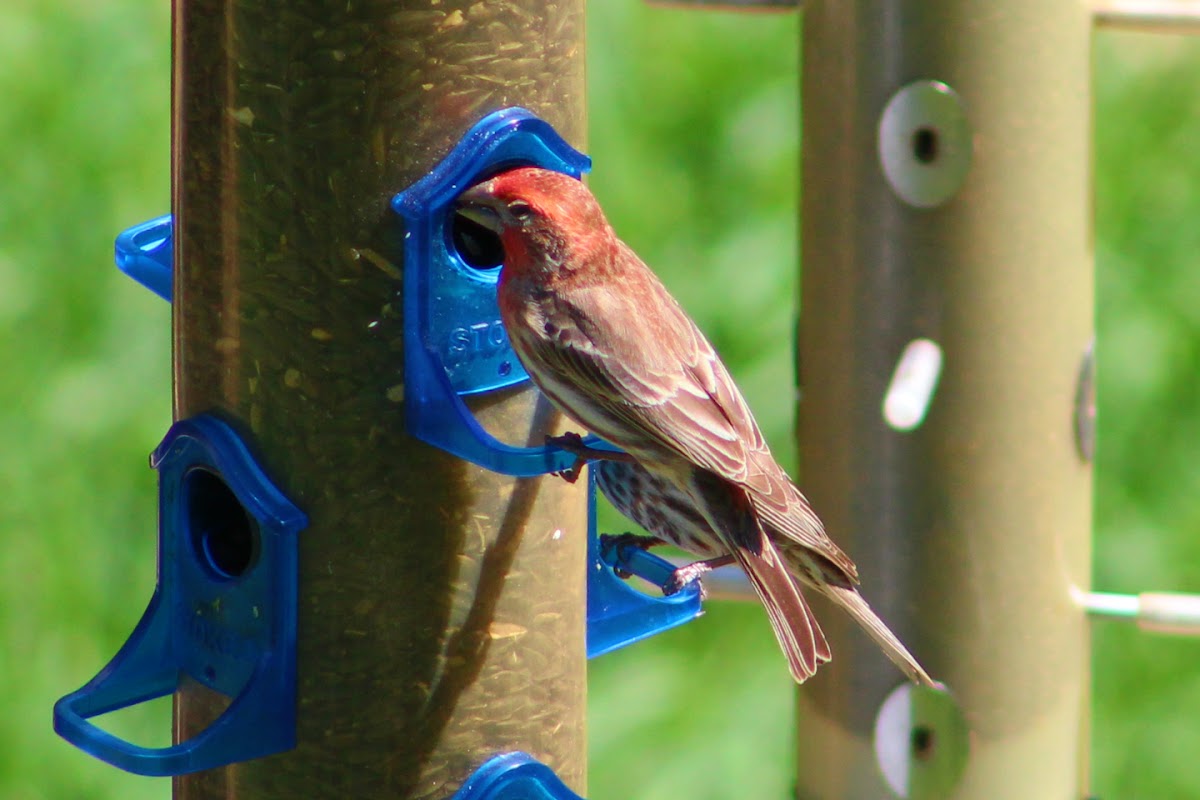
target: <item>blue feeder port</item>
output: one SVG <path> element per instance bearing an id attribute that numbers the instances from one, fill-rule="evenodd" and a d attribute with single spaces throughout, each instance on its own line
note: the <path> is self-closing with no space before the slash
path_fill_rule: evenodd
<path id="1" fill-rule="evenodd" d="M 564 784 L 550 768 L 525 753 L 517 752 L 495 756 L 485 763 L 467 780 L 451 800 L 583 800 Z"/>
<path id="2" fill-rule="evenodd" d="M 92 682 L 59 700 L 54 709 L 54 729 L 72 743 L 104 761 L 136 774 L 162 776 L 188 773 L 287 750 L 295 746 L 296 667 L 297 533 L 307 525 L 306 517 L 268 480 L 233 429 L 214 417 L 202 416 L 176 423 L 151 458 L 159 474 L 160 521 L 158 582 L 148 607 L 126 644 Z M 193 738 L 166 748 L 144 748 L 118 738 L 91 723 L 92 717 L 174 693 L 183 674 L 231 699 L 229 707 L 211 726 Z"/>

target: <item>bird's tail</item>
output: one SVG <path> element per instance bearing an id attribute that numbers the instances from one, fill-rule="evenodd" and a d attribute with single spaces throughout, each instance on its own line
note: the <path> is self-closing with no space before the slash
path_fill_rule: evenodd
<path id="1" fill-rule="evenodd" d="M 766 610 L 776 638 L 788 661 L 790 672 L 798 684 L 813 676 L 818 666 L 830 660 L 830 649 L 813 613 L 803 598 L 770 540 L 764 537 L 762 550 L 757 555 L 744 547 L 731 546 L 731 552 L 748 577 Z"/>
<path id="2" fill-rule="evenodd" d="M 834 602 L 847 611 L 880 647 L 888 658 L 916 684 L 939 689 L 942 685 L 931 678 L 907 649 L 870 607 L 856 588 L 823 583 L 816 586 Z"/>
<path id="3" fill-rule="evenodd" d="M 767 612 L 773 631 L 787 659 L 792 676 L 799 684 L 813 676 L 820 664 L 830 660 L 830 649 L 812 611 L 804 600 L 783 559 L 767 534 L 746 490 L 706 470 L 697 469 L 692 472 L 690 490 L 696 506 L 716 535 L 723 549 L 729 552 L 746 574 Z"/>

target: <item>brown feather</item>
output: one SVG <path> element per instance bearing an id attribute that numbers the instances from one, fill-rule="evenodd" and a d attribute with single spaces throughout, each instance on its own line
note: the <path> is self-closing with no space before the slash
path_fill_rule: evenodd
<path id="1" fill-rule="evenodd" d="M 825 583 L 815 586 L 837 605 L 846 610 L 861 627 L 876 643 L 887 657 L 911 680 L 921 685 L 933 688 L 941 688 L 940 684 L 930 677 L 908 650 L 870 607 L 866 601 L 855 588 Z"/>
<path id="2" fill-rule="evenodd" d="M 776 638 L 788 662 L 792 676 L 799 683 L 813 675 L 819 665 L 830 660 L 830 649 L 815 617 L 803 598 L 786 565 L 760 523 L 745 490 L 705 471 L 695 470 L 690 483 L 694 503 L 724 546 L 745 572 L 764 607 Z"/>
<path id="3" fill-rule="evenodd" d="M 761 556 L 740 548 L 732 548 L 731 552 L 749 579 L 767 612 L 772 629 L 789 665 L 790 672 L 796 682 L 802 683 L 813 675 L 820 664 L 830 661 L 831 656 L 828 644 L 813 613 L 800 594 L 774 548 L 768 541 Z"/>

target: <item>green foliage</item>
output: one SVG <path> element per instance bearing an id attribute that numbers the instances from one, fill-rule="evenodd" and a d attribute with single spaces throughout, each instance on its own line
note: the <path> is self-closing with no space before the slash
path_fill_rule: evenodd
<path id="1" fill-rule="evenodd" d="M 169 203 L 169 9 L 160 3 L 66 4 L 17 0 L 0 7 L 0 351 L 5 359 L 0 394 L 0 587 L 0 796 L 13 799 L 101 797 L 165 797 L 169 784 L 126 775 L 75 752 L 52 733 L 50 710 L 56 697 L 82 684 L 104 664 L 137 621 L 154 585 L 155 541 L 155 480 L 146 465 L 147 454 L 170 422 L 169 311 L 166 305 L 119 276 L 111 265 L 112 237 L 124 225 L 160 213 Z M 167 718 L 161 714 L 128 718 L 121 730 L 148 741 Z"/>
<path id="2" fill-rule="evenodd" d="M 1099 439 L 1096 497 L 1095 585 L 1107 590 L 1132 592 L 1151 588 L 1200 592 L 1200 503 L 1200 472 L 1195 459 L 1200 433 L 1200 220 L 1200 48 L 1194 39 L 1145 35 L 1099 36 L 1097 49 L 1096 182 Z M 1200 771 L 1192 755 L 1200 745 L 1200 728 L 1182 723 L 1200 705 L 1196 641 L 1148 636 L 1132 628 L 1105 624 L 1094 627 L 1094 772 L 1101 797 L 1200 797 Z"/>
<path id="3" fill-rule="evenodd" d="M 6 362 L 0 386 L 0 688 L 0 796 L 8 798 L 165 798 L 170 782 L 136 778 L 100 764 L 58 741 L 49 727 L 52 700 L 94 674 L 131 630 L 148 598 L 154 567 L 154 480 L 144 457 L 169 424 L 169 312 L 165 304 L 118 275 L 109 261 L 114 232 L 166 210 L 169 196 L 169 12 L 164 2 L 53 3 L 48 0 L 6 0 L 0 13 L 0 346 Z M 591 152 L 597 163 L 592 182 L 621 234 L 657 269 L 726 355 L 781 456 L 791 461 L 791 333 L 795 276 L 798 18 L 656 9 L 630 0 L 593 3 L 590 19 Z M 1112 591 L 1157 588 L 1200 591 L 1200 471 L 1193 462 L 1200 436 L 1200 275 L 1195 254 L 1200 252 L 1200 48 L 1181 38 L 1097 36 L 1096 186 L 1101 438 L 1097 486 L 1096 584 Z M 591 793 L 598 798 L 786 798 L 792 781 L 791 687 L 763 616 L 755 607 L 714 604 L 704 620 L 594 663 L 590 680 Z M 1101 624 L 1096 627 L 1094 769 L 1099 794 L 1116 797 L 1188 797 L 1200 795 L 1197 645 Z M 123 731 L 144 740 L 162 736 L 167 720 L 162 708 L 125 720 Z"/>

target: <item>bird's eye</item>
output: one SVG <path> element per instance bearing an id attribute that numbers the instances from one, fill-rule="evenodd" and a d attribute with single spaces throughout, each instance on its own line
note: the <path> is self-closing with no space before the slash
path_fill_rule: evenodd
<path id="1" fill-rule="evenodd" d="M 513 200 L 508 205 L 508 209 L 515 219 L 524 222 L 532 218 L 533 212 L 531 205 L 527 202 L 522 200 Z"/>

